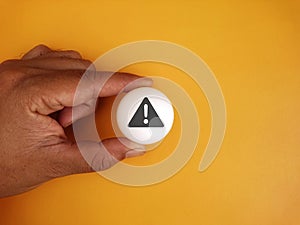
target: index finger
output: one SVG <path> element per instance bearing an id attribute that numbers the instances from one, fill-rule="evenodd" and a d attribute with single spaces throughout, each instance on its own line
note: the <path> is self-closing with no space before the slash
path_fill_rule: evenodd
<path id="1" fill-rule="evenodd" d="M 55 71 L 52 75 L 46 76 L 37 76 L 29 78 L 21 84 L 26 86 L 20 89 L 26 90 L 23 96 L 26 96 L 30 101 L 29 106 L 31 111 L 44 115 L 48 115 L 64 108 L 65 107 L 70 107 L 82 104 L 92 99 L 100 97 L 105 97 L 115 95 L 119 93 L 122 90 L 128 91 L 137 87 L 150 86 L 152 85 L 152 80 L 148 78 L 144 78 L 133 74 L 128 73 L 116 72 L 117 73 L 110 72 L 88 71 L 84 73 L 84 71 L 69 71 Z"/>

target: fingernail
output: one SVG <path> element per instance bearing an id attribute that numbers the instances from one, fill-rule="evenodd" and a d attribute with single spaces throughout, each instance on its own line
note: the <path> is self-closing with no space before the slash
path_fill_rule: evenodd
<path id="1" fill-rule="evenodd" d="M 141 87 L 149 87 L 153 85 L 153 80 L 150 78 L 140 78 L 135 80 L 129 84 L 124 88 L 124 92 L 128 92 L 136 88 Z"/>
<path id="2" fill-rule="evenodd" d="M 145 153 L 144 149 L 132 149 L 134 150 L 130 150 L 126 152 L 125 157 L 128 158 L 140 156 L 144 155 Z"/>

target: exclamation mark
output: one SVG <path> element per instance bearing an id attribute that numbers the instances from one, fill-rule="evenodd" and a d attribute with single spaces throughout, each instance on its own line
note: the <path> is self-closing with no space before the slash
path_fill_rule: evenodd
<path id="1" fill-rule="evenodd" d="M 144 104 L 144 122 L 143 120 L 144 124 L 148 124 L 148 122 L 149 122 L 147 118 L 148 116 L 148 104 Z"/>

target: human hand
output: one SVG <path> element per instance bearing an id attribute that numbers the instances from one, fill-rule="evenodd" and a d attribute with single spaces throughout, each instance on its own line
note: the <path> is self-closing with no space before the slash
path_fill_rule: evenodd
<path id="1" fill-rule="evenodd" d="M 115 95 L 131 82 L 135 80 L 133 88 L 140 86 L 152 86 L 151 80 L 126 73 L 116 73 L 106 82 L 99 95 L 95 92 L 108 75 L 104 72 L 92 71 L 93 75 L 87 83 L 87 87 L 84 93 L 80 93 L 81 104 L 74 106 L 73 102 L 74 94 L 79 81 L 87 68 L 91 65 L 90 61 L 84 60 L 78 52 L 72 51 L 54 51 L 43 45 L 39 45 L 27 53 L 19 60 L 10 60 L 3 62 L 0 66 L 0 182 L 0 198 L 24 192 L 34 188 L 42 183 L 51 179 L 72 174 L 94 171 L 86 162 L 78 149 L 78 145 L 67 138 L 63 129 L 72 123 L 72 108 L 76 107 L 78 117 L 76 120 L 88 115 L 92 110 L 89 106 L 89 102 L 96 101 L 98 97 L 102 97 Z M 97 152 L 97 169 L 102 170 L 109 168 L 122 159 L 143 154 L 143 146 L 131 142 L 125 139 L 121 141 L 117 138 L 105 139 L 100 143 L 88 142 L 83 145 L 87 151 Z M 57 114 L 57 119 L 53 118 L 52 114 Z M 122 144 L 125 140 L 126 146 Z"/>

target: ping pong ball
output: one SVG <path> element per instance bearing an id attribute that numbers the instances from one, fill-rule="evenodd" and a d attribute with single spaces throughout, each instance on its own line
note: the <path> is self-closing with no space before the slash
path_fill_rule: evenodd
<path id="1" fill-rule="evenodd" d="M 172 127 L 174 119 L 174 112 L 172 104 L 166 95 L 160 91 L 156 89 L 148 87 L 142 87 L 133 90 L 127 93 L 121 100 L 117 108 L 116 114 L 116 118 L 117 124 L 120 130 L 124 136 L 130 140 L 140 144 L 152 144 L 160 141 L 168 134 Z"/>

